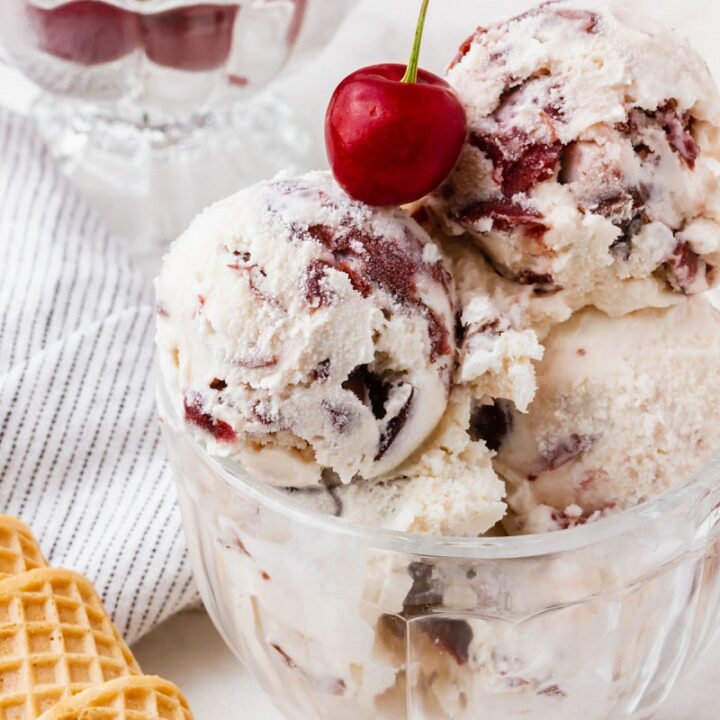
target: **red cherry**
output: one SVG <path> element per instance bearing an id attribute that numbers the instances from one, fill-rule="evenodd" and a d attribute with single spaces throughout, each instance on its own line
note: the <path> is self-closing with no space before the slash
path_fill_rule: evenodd
<path id="1" fill-rule="evenodd" d="M 339 184 L 354 198 L 373 205 L 402 204 L 418 200 L 439 186 L 455 166 L 467 136 L 467 121 L 464 107 L 450 85 L 441 78 L 417 67 L 425 14 L 429 0 L 424 0 L 412 55 L 409 65 L 384 64 L 367 67 L 353 73 L 342 81 L 333 95 L 326 114 L 325 129 L 326 148 L 331 168 Z"/>
<path id="2" fill-rule="evenodd" d="M 352 74 L 342 82 L 334 94 L 327 112 L 325 130 L 327 153 L 333 173 L 342 187 L 354 198 L 373 205 L 403 204 L 420 199 L 439 186 L 455 165 L 466 138 L 467 124 L 464 108 L 450 86 L 442 79 L 426 71 L 418 71 L 418 82 L 410 84 L 401 82 L 406 70 L 405 65 L 385 64 L 362 69 Z"/>
<path id="3" fill-rule="evenodd" d="M 140 38 L 137 16 L 133 13 L 102 2 L 80 0 L 52 9 L 43 9 L 27 4 L 26 6 L 30 21 L 38 40 L 38 47 L 47 53 L 65 60 L 85 65 L 94 65 L 111 62 L 120 59 L 138 47 Z"/>
<path id="4" fill-rule="evenodd" d="M 186 71 L 206 71 L 220 67 L 226 62 L 231 49 L 234 23 L 239 7 L 223 5 L 196 5 L 143 16 L 142 22 L 144 42 L 147 56 L 154 62 L 160 65 Z"/>

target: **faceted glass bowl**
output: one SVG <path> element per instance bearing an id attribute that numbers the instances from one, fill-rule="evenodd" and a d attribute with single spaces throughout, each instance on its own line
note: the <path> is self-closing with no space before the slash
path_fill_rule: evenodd
<path id="1" fill-rule="evenodd" d="M 148 238 L 165 241 L 177 235 L 200 208 L 248 183 L 303 162 L 307 141 L 294 123 L 291 112 L 273 98 L 255 97 L 287 67 L 295 68 L 327 43 L 355 0 L 192 0 L 3 0 L 0 41 L 12 63 L 45 92 L 35 108 L 38 124 L 51 150 L 80 187 L 92 198 L 115 230 L 142 243 Z"/>
<path id="2" fill-rule="evenodd" d="M 289 719 L 360 720 L 494 720 L 498 718 L 612 720 L 650 717 L 667 696 L 684 669 L 712 640 L 720 619 L 720 455 L 680 487 L 629 512 L 559 533 L 521 537 L 433 538 L 363 527 L 300 508 L 291 498 L 249 477 L 233 462 L 210 457 L 177 420 L 162 387 L 158 398 L 163 432 L 177 484 L 192 563 L 205 606 L 230 647 L 253 672 L 280 711 Z"/>
<path id="3" fill-rule="evenodd" d="M 320 9 L 315 6 L 319 0 L 217 0 L 213 2 L 178 0 L 4 0 L 1 38 L 19 69 L 51 95 L 98 101 L 128 102 L 150 114 L 144 121 L 162 131 L 161 123 L 237 101 L 266 86 L 295 55 L 324 44 L 342 18 L 350 3 L 340 0 Z M 125 108 L 117 107 L 118 116 Z"/>

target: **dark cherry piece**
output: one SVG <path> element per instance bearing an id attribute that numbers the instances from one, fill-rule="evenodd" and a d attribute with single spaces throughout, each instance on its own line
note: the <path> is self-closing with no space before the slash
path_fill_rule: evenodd
<path id="1" fill-rule="evenodd" d="M 51 9 L 42 9 L 26 3 L 29 20 L 37 38 L 39 48 L 49 54 L 67 61 L 89 66 L 112 62 L 129 54 L 140 45 L 140 30 L 137 14 L 104 3 L 91 0 L 82 0 Z"/>
<path id="2" fill-rule="evenodd" d="M 226 62 L 231 48 L 234 23 L 240 6 L 213 5 L 209 4 L 184 7 L 144 16 L 142 20 L 142 31 L 146 54 L 150 60 L 160 65 L 186 71 L 206 71 L 218 68 Z"/>
<path id="3" fill-rule="evenodd" d="M 549 144 L 531 142 L 518 131 L 514 131 L 510 137 L 490 137 L 472 134 L 470 143 L 485 153 L 494 164 L 494 179 L 501 185 L 504 194 L 509 198 L 518 193 L 526 193 L 541 182 L 553 177 L 554 173 L 562 154 L 563 146 L 559 141 Z"/>
<path id="4" fill-rule="evenodd" d="M 514 422 L 514 404 L 510 401 L 496 398 L 492 405 L 479 405 L 474 408 L 471 416 L 469 432 L 471 439 L 484 441 L 489 449 L 493 451 L 498 451 L 507 435 L 512 429 Z"/>
<path id="5" fill-rule="evenodd" d="M 390 392 L 390 388 L 385 379 L 380 375 L 372 372 L 366 364 L 354 369 L 343 384 L 343 389 L 353 392 L 360 401 L 372 408 L 374 416 L 378 419 L 383 419 L 386 415 L 386 405 Z"/>
<path id="6" fill-rule="evenodd" d="M 692 294 L 693 285 L 696 281 L 699 274 L 707 275 L 708 271 L 708 267 L 705 261 L 696 253 L 691 248 L 688 242 L 679 242 L 667 263 L 669 269 L 671 285 L 677 290 L 686 294 Z"/>
<path id="7" fill-rule="evenodd" d="M 574 433 L 567 438 L 557 443 L 542 454 L 533 471 L 528 476 L 528 481 L 533 482 L 546 472 L 554 471 L 590 451 L 596 442 L 596 437 Z"/>
<path id="8" fill-rule="evenodd" d="M 478 200 L 460 211 L 459 218 L 466 222 L 474 222 L 484 219 L 491 219 L 495 228 L 502 231 L 509 232 L 516 228 L 522 228 L 527 235 L 540 237 L 546 233 L 548 228 L 543 221 L 543 216 L 535 209 L 525 207 L 508 199 Z"/>
<path id="9" fill-rule="evenodd" d="M 415 392 L 415 388 L 413 387 L 406 402 L 400 410 L 397 415 L 390 419 L 385 430 L 380 439 L 377 453 L 375 457 L 375 461 L 382 459 L 397 437 L 405 425 L 412 408 Z"/>
<path id="10" fill-rule="evenodd" d="M 407 629 L 407 621 L 426 616 L 418 627 L 439 650 L 448 653 L 461 667 L 469 662 L 469 650 L 473 635 L 472 627 L 465 621 L 442 617 L 439 613 L 437 617 L 432 617 L 433 610 L 441 608 L 443 601 L 443 595 L 433 577 L 433 569 L 430 564 L 423 562 L 412 562 L 407 570 L 413 580 L 413 584 L 404 601 L 402 615 L 385 615 L 380 619 L 383 626 L 398 639 L 405 640 Z"/>
<path id="11" fill-rule="evenodd" d="M 187 422 L 195 425 L 212 435 L 218 442 L 231 443 L 235 441 L 237 436 L 232 427 L 227 423 L 212 416 L 204 411 L 202 405 L 202 399 L 197 393 L 191 393 L 186 396 L 184 403 L 185 417 Z"/>
<path id="12" fill-rule="evenodd" d="M 693 119 L 689 112 L 679 113 L 677 101 L 672 100 L 659 107 L 655 114 L 656 118 L 666 132 L 670 146 L 678 153 L 687 166 L 692 170 L 700 153 L 700 149 L 692 134 Z"/>
<path id="13" fill-rule="evenodd" d="M 467 136 L 467 122 L 464 108 L 451 86 L 438 76 L 417 68 L 428 0 L 424 0 L 410 62 L 407 67 L 399 64 L 380 64 L 358 70 L 343 80 L 333 94 L 326 114 L 325 129 L 326 148 L 331 168 L 339 184 L 354 198 L 372 205 L 402 204 L 418 200 L 439 186 L 455 166 Z"/>

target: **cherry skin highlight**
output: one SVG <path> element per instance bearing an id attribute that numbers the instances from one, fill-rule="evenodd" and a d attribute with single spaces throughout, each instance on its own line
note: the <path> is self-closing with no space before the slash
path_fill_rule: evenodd
<path id="1" fill-rule="evenodd" d="M 325 131 L 326 148 L 331 167 L 338 182 L 352 197 L 372 205 L 397 205 L 419 200 L 441 184 L 456 164 L 467 135 L 467 122 L 464 108 L 451 86 L 441 78 L 425 70 L 418 70 L 416 82 L 401 82 L 406 73 L 406 66 L 399 64 L 381 64 L 358 70 L 343 80 L 334 93 L 326 114 Z"/>

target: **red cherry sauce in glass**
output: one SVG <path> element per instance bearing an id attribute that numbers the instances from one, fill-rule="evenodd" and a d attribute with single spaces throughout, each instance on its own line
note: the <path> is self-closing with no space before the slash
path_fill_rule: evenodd
<path id="1" fill-rule="evenodd" d="M 67 61 L 89 66 L 111 62 L 126 56 L 140 45 L 140 29 L 137 14 L 94 0 L 80 0 L 50 9 L 44 9 L 27 4 L 26 9 L 40 49 L 49 54 Z"/>
<path id="2" fill-rule="evenodd" d="M 206 71 L 221 67 L 227 60 L 231 48 L 234 22 L 240 6 L 207 4 L 183 7 L 143 16 L 141 20 L 144 46 L 148 58 L 159 65 L 185 71 Z"/>

